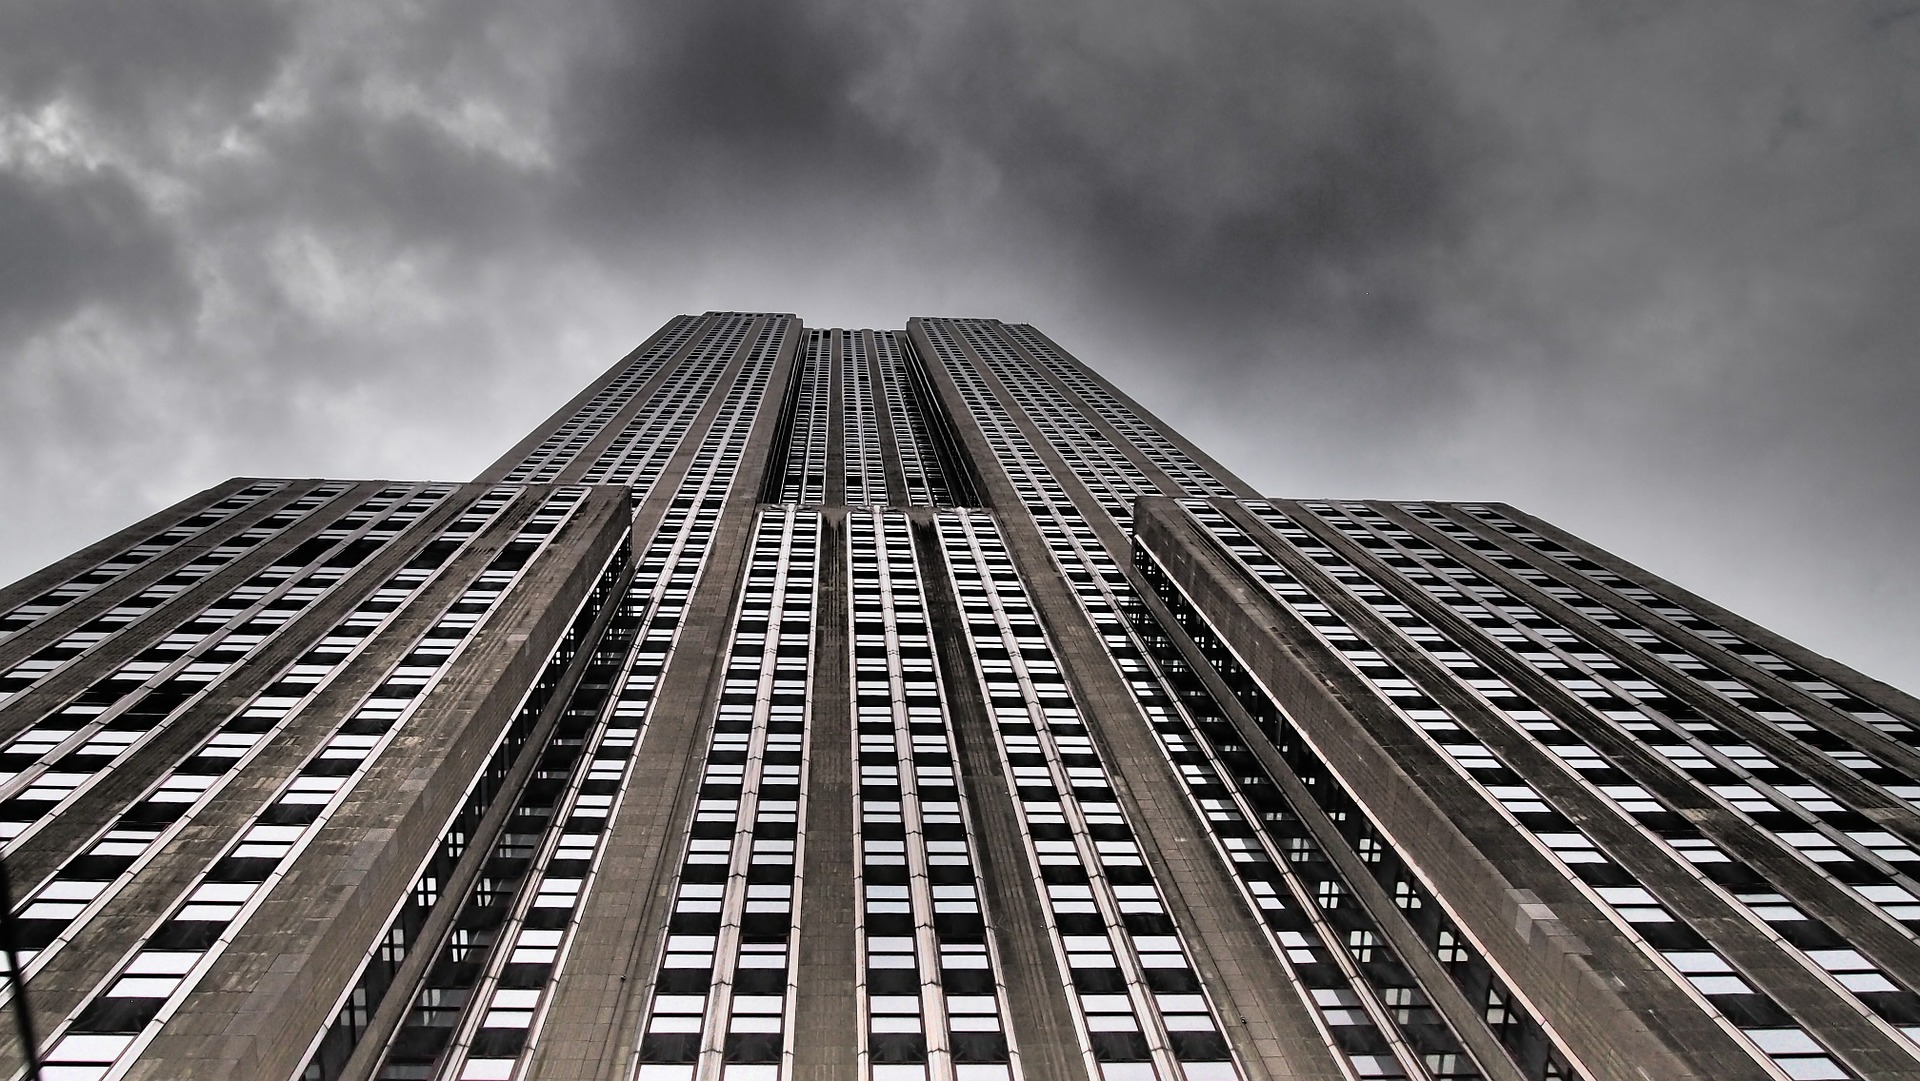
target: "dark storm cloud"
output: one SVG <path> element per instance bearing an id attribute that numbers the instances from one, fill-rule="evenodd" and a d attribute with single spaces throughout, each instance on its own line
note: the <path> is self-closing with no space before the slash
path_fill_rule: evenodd
<path id="1" fill-rule="evenodd" d="M 1920 22 L 1896 4 L 1231 2 L 869 3 L 858 0 L 542 4 L 519 0 L 298 3 L 31 1 L 0 7 L 0 415 L 11 516 L 0 523 L 1 578 L 24 571 L 189 490 L 234 473 L 466 476 L 670 313 L 714 307 L 797 310 L 812 322 L 897 324 L 914 313 L 990 314 L 1036 322 L 1275 492 L 1510 498 L 1909 686 L 1920 681 L 1920 576 L 1908 555 L 1920 517 L 1920 363 L 1920 197 Z"/>
<path id="2" fill-rule="evenodd" d="M 770 0 L 745 0 L 730 4 L 633 6 L 615 12 L 613 34 L 571 79 L 566 107 L 573 130 L 562 135 L 574 147 L 581 176 L 645 176 L 653 183 L 671 182 L 676 157 L 704 182 L 715 172 L 736 171 L 763 184 L 766 173 L 796 170 L 836 175 L 857 184 L 864 173 L 885 175 L 905 148 L 852 101 L 856 84 L 869 73 L 881 36 L 862 20 L 823 16 L 804 6 Z"/>
<path id="3" fill-rule="evenodd" d="M 869 205 L 886 214 L 924 181 L 927 163 L 901 132 L 877 121 L 854 101 L 854 87 L 870 66 L 881 39 L 861 21 L 831 18 L 780 0 L 746 0 L 724 4 L 629 5 L 614 12 L 602 37 L 564 85 L 554 144 L 562 160 L 561 219 L 573 234 L 622 261 L 634 239 L 669 238 L 687 244 L 744 227 L 791 227 L 802 216 L 850 221 Z"/>
<path id="4" fill-rule="evenodd" d="M 941 217 L 961 203 L 980 214 L 974 225 L 1057 248 L 1105 288 L 1210 316 L 1255 304 L 1307 318 L 1371 320 L 1378 330 L 1418 314 L 1422 275 L 1465 227 L 1465 202 L 1491 134 L 1459 111 L 1436 64 L 1433 38 L 1408 12 L 1368 3 L 1294 9 L 1244 3 L 975 4 L 964 18 L 914 6 L 815 8 L 768 1 L 629 10 L 570 84 L 558 136 L 580 196 L 569 208 L 587 234 L 605 239 L 609 225 L 659 230 L 658 198 L 709 213 L 681 220 L 696 229 L 733 214 L 758 222 L 796 213 Z"/>
<path id="5" fill-rule="evenodd" d="M 1359 314 L 1391 320 L 1412 304 L 1423 258 L 1457 237 L 1463 226 L 1461 199 L 1476 167 L 1477 137 L 1436 68 L 1432 37 L 1410 13 L 1376 5 L 1104 4 L 1083 6 L 1019 5 L 955 35 L 951 75 L 937 96 L 943 126 L 995 163 L 1017 212 L 1075 248 L 1106 284 L 1167 305 L 1199 307 L 1209 317 L 1253 306 L 1312 319 L 1351 304 L 1350 283 L 1365 278 L 1378 286 L 1359 306 Z"/>

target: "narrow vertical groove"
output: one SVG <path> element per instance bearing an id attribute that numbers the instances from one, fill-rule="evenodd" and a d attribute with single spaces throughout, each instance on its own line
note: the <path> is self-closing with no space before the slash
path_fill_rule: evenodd
<path id="1" fill-rule="evenodd" d="M 795 1012 L 803 1021 L 796 1029 L 794 1044 L 794 1081 L 831 1081 L 854 1077 L 857 1061 L 853 910 L 857 902 L 848 868 L 853 859 L 851 797 L 852 762 L 848 681 L 846 526 L 843 512 L 830 511 L 823 516 L 819 548 L 819 577 L 814 630 L 815 681 L 809 712 L 809 767 L 803 909 L 806 915 L 799 932 L 798 963 L 802 977 Z"/>

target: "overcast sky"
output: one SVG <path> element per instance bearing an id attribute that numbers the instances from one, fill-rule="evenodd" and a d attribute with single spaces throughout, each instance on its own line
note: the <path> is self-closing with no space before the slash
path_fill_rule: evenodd
<path id="1" fill-rule="evenodd" d="M 1872 674 L 1920 690 L 1920 63 L 1920 21 L 1911 5 L 1873 2 L 1364 2 L 702 2 L 81 0 L 8 0 L 0 10 L 0 581 L 9 580 L 232 474 L 467 478 L 673 313 L 719 309 L 797 311 L 810 325 L 901 326 L 910 314 L 978 315 L 1033 322 L 1269 492 L 1282 495 L 1507 499 Z"/>

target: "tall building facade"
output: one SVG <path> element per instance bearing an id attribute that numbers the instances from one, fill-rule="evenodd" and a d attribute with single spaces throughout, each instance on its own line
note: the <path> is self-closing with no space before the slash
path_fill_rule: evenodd
<path id="1" fill-rule="evenodd" d="M 31 1007 L 33 1054 L 13 1027 L 0 1040 L 0 1070 L 57 1079 L 788 1081 L 1367 1081 L 1915 1078 L 1920 1065 L 1920 704 L 1505 504 L 1282 500 L 1261 495 L 1032 327 L 975 319 L 914 319 L 904 331 L 810 330 L 789 314 L 711 313 L 674 319 L 470 483 L 241 478 L 210 489 L 0 591 L 0 853 L 12 881 L 10 997 Z"/>

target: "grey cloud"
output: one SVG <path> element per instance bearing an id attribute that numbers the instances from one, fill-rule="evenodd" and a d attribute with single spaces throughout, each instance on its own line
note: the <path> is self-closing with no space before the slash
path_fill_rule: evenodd
<path id="1" fill-rule="evenodd" d="M 273 4 L 235 4 L 218 0 L 160 0 L 131 4 L 92 0 L 21 0 L 0 9 L 0 91 L 15 109 L 34 109 L 55 101 L 87 111 L 92 120 L 113 125 L 120 138 L 137 140 L 180 115 L 207 108 L 219 111 L 260 91 L 272 77 L 291 39 L 293 24 L 289 7 Z"/>
<path id="2" fill-rule="evenodd" d="M 961 34 L 949 62 L 957 69 L 940 102 L 945 122 L 994 161 L 1023 216 L 1046 223 L 1052 236 L 1079 249 L 1106 284 L 1167 307 L 1195 306 L 1209 316 L 1252 308 L 1312 320 L 1352 317 L 1379 330 L 1414 315 L 1422 259 L 1458 238 L 1484 137 L 1458 107 L 1437 68 L 1432 37 L 1408 11 L 1387 5 L 1295 6 L 1216 2 L 1174 7 L 1156 4 L 1012 5 Z"/>
<path id="3" fill-rule="evenodd" d="M 712 307 L 799 310 L 809 321 L 897 325 L 912 313 L 987 314 L 1036 322 L 1272 491 L 1296 494 L 1509 498 L 1909 686 L 1920 679 L 1920 576 L 1903 552 L 1920 521 L 1918 318 L 1910 298 L 1920 274 L 1920 109 L 1911 78 L 1920 29 L 1897 5 L 1452 3 L 1061 0 L 1043 5 L 852 0 L 541 4 L 520 0 L 118 5 L 34 1 L 0 8 L 0 244 L 26 254 L 0 269 L 0 454 L 15 515 L 0 523 L 0 578 L 21 572 L 194 487 L 246 471 L 456 476 L 472 471 L 670 313 Z"/>
<path id="4" fill-rule="evenodd" d="M 0 262 L 0 349 L 49 323 L 61 321 L 86 305 L 113 305 L 139 315 L 165 314 L 193 305 L 196 296 L 172 235 L 125 177 L 106 167 L 51 179 L 0 171 L 0 250 L 12 255 Z"/>
<path id="5" fill-rule="evenodd" d="M 326 101 L 291 125 L 261 133 L 260 142 L 269 164 L 248 163 L 232 170 L 209 170 L 208 189 L 221 197 L 204 207 L 206 230 L 284 224 L 318 228 L 336 236 L 353 236 L 397 251 L 411 245 L 450 247 L 477 254 L 512 248 L 537 223 L 529 211 L 529 167 L 502 159 L 499 154 L 463 142 L 431 118 L 414 115 L 372 116 L 351 102 Z"/>
<path id="6" fill-rule="evenodd" d="M 853 98 L 858 81 L 878 60 L 885 41 L 870 24 L 775 0 L 745 0 L 726 4 L 628 5 L 620 8 L 608 39 L 600 41 L 568 81 L 555 142 L 567 165 L 566 215 L 581 234 L 608 243 L 661 232 L 698 244 L 704 231 L 726 232 L 747 223 L 769 225 L 829 208 L 840 221 L 854 218 L 865 204 L 888 214 L 924 179 L 927 162 L 904 134 L 864 112 Z"/>
<path id="7" fill-rule="evenodd" d="M 1374 3 L 1303 9 L 1221 1 L 1182 7 L 1106 1 L 1056 5 L 978 4 L 958 18 L 938 5 L 671 5 L 627 8 L 618 36 L 572 81 L 560 141 L 582 194 L 573 211 L 594 236 L 660 228 L 694 207 L 770 222 L 790 213 L 874 214 L 936 223 L 962 213 L 977 227 L 1058 250 L 1107 289 L 1206 316 L 1254 305 L 1304 318 L 1368 324 L 1376 333 L 1418 319 L 1426 264 L 1464 231 L 1467 200 L 1490 135 L 1450 99 L 1429 33 L 1406 10 Z M 721 224 L 702 214 L 689 225 Z"/>

